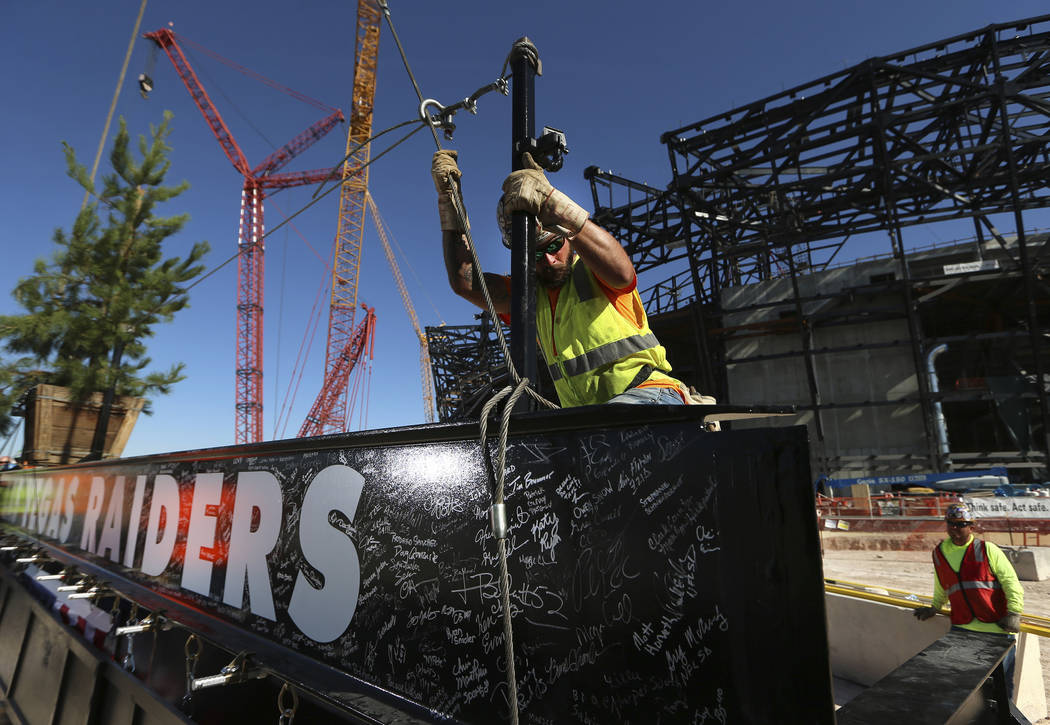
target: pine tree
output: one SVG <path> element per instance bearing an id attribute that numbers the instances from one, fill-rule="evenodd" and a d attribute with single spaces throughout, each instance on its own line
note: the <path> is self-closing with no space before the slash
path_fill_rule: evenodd
<path id="1" fill-rule="evenodd" d="M 162 243 L 185 225 L 189 216 L 155 217 L 156 206 L 181 194 L 189 185 L 185 181 L 175 187 L 162 185 L 169 168 L 170 112 L 165 112 L 162 124 L 150 127 L 150 138 L 138 137 L 139 162 L 129 150 L 130 139 L 123 117 L 110 154 L 113 172 L 105 176 L 98 192 L 70 146 L 63 142 L 68 174 L 96 199 L 80 210 L 69 233 L 60 228 L 54 234 L 55 251 L 50 259 L 37 259 L 33 274 L 18 281 L 12 295 L 27 313 L 0 317 L 0 334 L 7 352 L 20 356 L 0 363 L 0 432 L 11 429 L 11 407 L 35 384 L 44 382 L 71 388 L 75 400 L 83 401 L 96 391 L 112 390 L 113 394 L 146 397 L 153 393 L 167 394 L 173 385 L 184 378 L 182 362 L 163 372 L 147 370 L 151 362 L 145 344 L 157 323 L 169 321 L 190 302 L 186 284 L 200 275 L 205 266 L 199 262 L 209 249 L 207 242 L 195 243 L 186 259 L 163 256 Z"/>

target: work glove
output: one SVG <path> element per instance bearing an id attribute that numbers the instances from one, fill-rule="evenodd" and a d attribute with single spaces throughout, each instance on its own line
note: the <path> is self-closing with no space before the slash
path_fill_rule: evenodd
<path id="1" fill-rule="evenodd" d="M 458 187 L 462 174 L 457 163 L 458 152 L 453 150 L 440 150 L 434 153 L 432 160 L 432 175 L 438 195 L 438 204 L 441 229 L 460 232 L 464 230 L 464 223 L 469 229 L 469 222 L 465 219 L 461 222 L 459 216 L 456 212 L 456 205 L 453 200 L 458 193 Z"/>
<path id="2" fill-rule="evenodd" d="M 533 159 L 530 153 L 526 152 L 522 158 L 525 168 L 511 173 L 503 183 L 505 211 L 524 211 L 535 215 L 543 226 L 549 229 L 556 225 L 564 228 L 574 235 L 581 231 L 590 214 L 564 194 L 553 187 L 547 179 L 542 169 Z"/>
<path id="3" fill-rule="evenodd" d="M 998 626 L 1007 632 L 1015 633 L 1020 631 L 1020 613 L 1009 612 L 997 622 Z"/>
<path id="4" fill-rule="evenodd" d="M 695 405 L 713 405 L 717 403 L 716 397 L 705 395 L 697 391 L 694 386 L 688 386 L 688 403 Z M 705 423 L 705 429 L 710 432 L 716 432 L 721 430 L 719 421 L 712 421 Z"/>
<path id="5" fill-rule="evenodd" d="M 915 617 L 921 621 L 924 621 L 929 619 L 936 615 L 938 610 L 931 606 L 923 606 L 915 609 L 913 613 Z"/>

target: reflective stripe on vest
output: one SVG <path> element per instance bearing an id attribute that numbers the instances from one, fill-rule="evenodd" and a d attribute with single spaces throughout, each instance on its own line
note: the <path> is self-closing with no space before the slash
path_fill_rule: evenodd
<path id="1" fill-rule="evenodd" d="M 983 541 L 975 538 L 973 541 L 973 549 L 975 561 L 978 563 L 983 563 L 985 559 L 984 554 L 985 549 Z"/>
<path id="2" fill-rule="evenodd" d="M 962 582 L 962 589 L 984 589 L 993 590 L 1001 586 L 997 582 L 975 581 L 969 581 L 965 582 Z M 957 583 L 944 591 L 948 596 L 960 590 L 960 585 Z"/>
<path id="3" fill-rule="evenodd" d="M 562 362 L 568 376 L 574 376 L 593 370 L 636 352 L 640 352 L 659 345 L 659 341 L 653 333 L 637 335 L 608 343 L 591 350 L 576 358 L 567 359 Z M 561 371 L 558 365 L 548 365 L 553 380 L 558 380 L 561 376 Z"/>
<path id="4" fill-rule="evenodd" d="M 672 382 L 677 382 L 665 375 L 671 371 L 664 349 L 649 327 L 636 289 L 632 291 L 629 303 L 640 312 L 641 327 L 619 312 L 604 292 L 601 284 L 577 257 L 571 261 L 570 278 L 557 296 L 555 305 L 538 303 L 536 307 L 538 340 L 561 403 L 565 407 L 603 403 L 627 389 L 646 366 L 660 372 Z"/>
<path id="5" fill-rule="evenodd" d="M 939 545 L 933 549 L 933 559 L 937 578 L 951 605 L 951 622 L 956 625 L 967 624 L 973 620 L 988 623 L 995 623 L 1007 613 L 1005 595 L 1000 584 L 989 567 L 984 541 L 974 538 L 964 553 L 957 573 L 951 566 Z"/>

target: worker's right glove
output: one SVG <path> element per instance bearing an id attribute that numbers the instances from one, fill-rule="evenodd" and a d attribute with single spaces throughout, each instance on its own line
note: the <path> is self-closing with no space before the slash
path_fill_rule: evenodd
<path id="1" fill-rule="evenodd" d="M 998 626 L 1007 632 L 1015 633 L 1020 631 L 1020 613 L 1009 612 L 997 622 Z"/>
<path id="2" fill-rule="evenodd" d="M 502 187 L 504 194 L 502 202 L 505 212 L 524 211 L 535 215 L 544 227 L 551 229 L 555 226 L 561 226 L 574 235 L 580 233 L 590 214 L 563 193 L 553 187 L 547 179 L 542 168 L 533 159 L 530 153 L 526 152 L 522 157 L 525 168 L 511 173 L 504 181 Z"/>
<path id="3" fill-rule="evenodd" d="M 456 210 L 454 198 L 458 193 L 458 187 L 462 174 L 457 163 L 458 152 L 453 150 L 438 150 L 432 157 L 432 175 L 438 195 L 439 216 L 442 230 L 456 231 L 463 232 L 465 223 L 469 228 L 469 222 L 465 219 L 461 222 Z"/>
<path id="4" fill-rule="evenodd" d="M 931 606 L 923 606 L 915 609 L 913 613 L 915 617 L 921 621 L 924 621 L 929 619 L 936 615 L 938 610 Z"/>

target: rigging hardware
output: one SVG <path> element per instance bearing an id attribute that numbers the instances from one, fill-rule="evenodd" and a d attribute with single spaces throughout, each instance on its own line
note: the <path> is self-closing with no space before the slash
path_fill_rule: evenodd
<path id="1" fill-rule="evenodd" d="M 453 117 L 458 110 L 465 109 L 473 115 L 477 115 L 477 100 L 482 96 L 492 91 L 498 91 L 506 97 L 509 93 L 509 85 L 506 78 L 500 78 L 495 81 L 482 87 L 466 98 L 449 106 L 445 106 L 434 99 L 425 99 L 420 103 L 419 112 L 420 118 L 429 125 L 443 130 L 446 140 L 452 140 L 456 126 L 453 122 Z M 437 111 L 432 114 L 427 111 L 432 107 Z"/>

